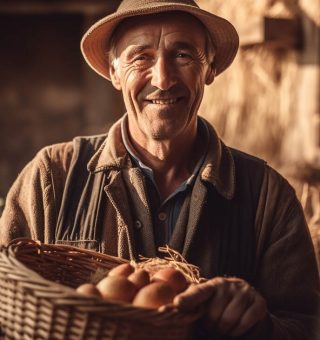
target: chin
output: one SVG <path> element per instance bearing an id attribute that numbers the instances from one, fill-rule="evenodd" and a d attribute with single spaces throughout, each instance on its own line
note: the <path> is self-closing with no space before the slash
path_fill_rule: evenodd
<path id="1" fill-rule="evenodd" d="M 175 138 L 177 134 L 177 129 L 163 129 L 159 130 L 154 130 L 150 133 L 150 137 L 154 140 L 161 141 L 169 140 Z"/>

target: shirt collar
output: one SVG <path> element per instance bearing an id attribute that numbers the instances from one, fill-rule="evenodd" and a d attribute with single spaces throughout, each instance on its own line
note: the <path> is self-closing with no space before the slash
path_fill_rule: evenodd
<path id="1" fill-rule="evenodd" d="M 121 132 L 122 140 L 126 149 L 136 164 L 153 180 L 153 170 L 142 162 L 139 158 L 135 151 L 133 146 L 130 140 L 128 132 L 128 123 L 127 125 L 128 120 L 127 113 L 123 118 L 121 122 Z"/>

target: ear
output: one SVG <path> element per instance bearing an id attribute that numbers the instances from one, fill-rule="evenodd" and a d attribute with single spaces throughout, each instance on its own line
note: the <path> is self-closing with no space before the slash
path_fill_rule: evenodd
<path id="1" fill-rule="evenodd" d="M 213 63 L 210 63 L 208 66 L 208 68 L 206 76 L 206 85 L 210 85 L 214 80 L 215 78 L 216 70 Z"/>
<path id="2" fill-rule="evenodd" d="M 110 75 L 111 81 L 113 85 L 116 89 L 120 91 L 122 89 L 118 72 L 118 69 L 115 69 L 114 65 L 112 63 L 110 66 Z"/>

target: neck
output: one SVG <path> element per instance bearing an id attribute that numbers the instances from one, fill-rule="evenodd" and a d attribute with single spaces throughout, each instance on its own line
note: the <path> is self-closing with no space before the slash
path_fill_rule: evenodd
<path id="1" fill-rule="evenodd" d="M 185 136 L 181 136 L 167 140 L 159 140 L 144 138 L 138 140 L 131 137 L 131 142 L 137 154 L 141 161 L 152 169 L 154 174 L 154 178 L 161 196 L 163 199 L 169 196 L 183 182 L 190 177 L 198 160 L 199 152 L 199 146 L 197 140 L 197 125 L 192 132 L 188 131 Z"/>

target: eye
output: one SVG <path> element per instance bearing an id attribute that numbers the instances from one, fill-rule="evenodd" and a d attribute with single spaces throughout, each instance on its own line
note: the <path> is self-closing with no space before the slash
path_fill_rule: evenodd
<path id="1" fill-rule="evenodd" d="M 133 58 L 133 62 L 137 64 L 142 64 L 150 62 L 152 59 L 153 58 L 149 55 L 145 54 L 140 54 L 142 55 L 138 55 Z"/>
<path id="2" fill-rule="evenodd" d="M 191 53 L 185 52 L 179 52 L 175 54 L 175 59 L 178 64 L 183 66 L 184 65 L 189 65 L 194 59 L 193 55 Z"/>
<path id="3" fill-rule="evenodd" d="M 137 57 L 133 60 L 135 61 L 140 60 L 145 60 L 148 58 L 146 56 L 142 55 Z"/>
<path id="4" fill-rule="evenodd" d="M 177 58 L 191 58 L 193 57 L 189 54 L 182 52 L 181 52 L 177 54 Z"/>

